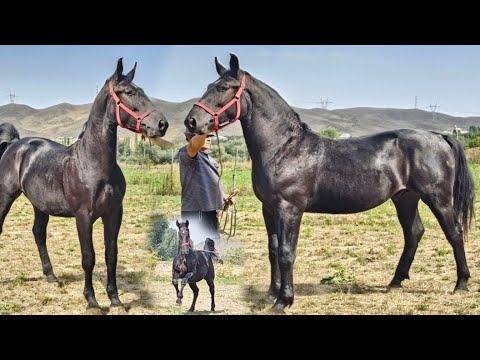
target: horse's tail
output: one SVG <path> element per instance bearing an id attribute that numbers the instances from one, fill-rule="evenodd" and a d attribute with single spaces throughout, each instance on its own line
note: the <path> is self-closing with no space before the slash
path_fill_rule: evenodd
<path id="1" fill-rule="evenodd" d="M 17 130 L 12 124 L 8 123 L 2 123 L 4 124 L 0 124 L 0 160 L 3 155 L 9 145 L 10 145 L 14 142 L 20 139 L 20 138 L 19 134 Z"/>
<path id="2" fill-rule="evenodd" d="M 464 150 L 460 142 L 451 136 L 447 135 L 442 135 L 445 140 L 453 150 L 455 158 L 455 174 L 453 207 L 454 207 L 455 216 L 460 220 L 465 236 L 467 236 L 473 220 L 475 220 L 474 205 L 475 194 L 474 189 L 474 181 L 467 162 Z"/>

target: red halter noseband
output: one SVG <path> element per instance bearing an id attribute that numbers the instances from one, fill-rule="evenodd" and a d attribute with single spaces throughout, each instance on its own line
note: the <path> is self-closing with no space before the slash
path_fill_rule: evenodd
<path id="1" fill-rule="evenodd" d="M 197 102 L 193 105 L 199 106 L 207 112 L 214 117 L 214 125 L 213 130 L 216 131 L 235 122 L 235 121 L 239 119 L 240 115 L 240 97 L 244 90 L 245 86 L 246 74 L 244 74 L 242 78 L 241 84 L 233 99 L 231 100 L 225 105 L 217 112 L 213 111 L 212 109 L 205 105 L 200 102 Z M 224 125 L 219 125 L 219 116 L 234 104 L 236 102 L 237 112 L 235 118 Z"/>
<path id="2" fill-rule="evenodd" d="M 124 104 L 122 103 L 120 99 L 116 94 L 113 89 L 112 80 L 109 83 L 109 89 L 110 93 L 115 101 L 116 105 L 116 117 L 118 125 L 123 128 L 126 128 L 137 133 L 141 133 L 140 130 L 141 121 L 150 114 L 153 110 L 146 111 L 144 114 L 140 115 L 137 114 L 131 110 Z M 125 111 L 131 116 L 137 120 L 135 130 L 130 129 L 125 126 L 122 122 L 120 116 L 120 107 Z"/>

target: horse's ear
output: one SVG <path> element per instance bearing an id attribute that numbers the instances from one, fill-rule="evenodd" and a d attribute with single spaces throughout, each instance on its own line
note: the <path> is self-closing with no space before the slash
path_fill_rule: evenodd
<path id="1" fill-rule="evenodd" d="M 119 58 L 119 59 L 117 63 L 117 67 L 115 72 L 112 78 L 117 80 L 121 79 L 121 78 L 123 74 L 123 58 Z"/>
<path id="2" fill-rule="evenodd" d="M 177 227 L 180 227 L 180 224 L 177 219 L 176 222 Z"/>
<path id="3" fill-rule="evenodd" d="M 187 228 L 189 225 L 189 221 L 187 219 L 186 222 L 185 221 Z"/>
<path id="4" fill-rule="evenodd" d="M 231 56 L 229 66 L 230 64 L 230 69 L 234 76 L 235 77 L 239 76 L 238 75 L 239 69 L 239 61 L 238 57 L 234 54 L 231 53 L 230 56 Z"/>
<path id="5" fill-rule="evenodd" d="M 219 63 L 217 57 L 215 57 L 215 63 L 217 72 L 220 76 L 224 76 L 223 75 L 227 70 L 224 66 Z"/>
<path id="6" fill-rule="evenodd" d="M 125 80 L 128 82 L 131 82 L 132 81 L 134 77 L 137 64 L 137 62 L 135 62 L 135 65 L 131 71 L 125 76 Z"/>

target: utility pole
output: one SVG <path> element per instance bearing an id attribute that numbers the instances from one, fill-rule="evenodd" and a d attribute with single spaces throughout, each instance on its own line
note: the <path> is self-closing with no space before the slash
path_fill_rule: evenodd
<path id="1" fill-rule="evenodd" d="M 418 98 L 419 97 L 415 96 L 414 107 L 414 109 L 418 109 Z"/>
<path id="2" fill-rule="evenodd" d="M 98 95 L 98 85 L 96 85 L 96 95 Z"/>
<path id="3" fill-rule="evenodd" d="M 427 107 L 428 109 L 429 107 L 432 113 L 432 120 L 435 121 L 436 121 L 436 112 L 437 108 L 441 107 L 435 103 L 433 106 L 432 104 Z"/>
<path id="4" fill-rule="evenodd" d="M 13 103 L 11 104 L 15 103 L 15 92 L 12 90 L 10 90 L 10 103 Z"/>
<path id="5" fill-rule="evenodd" d="M 322 98 L 320 98 L 320 102 L 321 106 L 323 109 L 327 109 L 329 104 L 333 104 L 333 102 L 330 102 L 327 96 L 326 100 L 322 100 Z"/>

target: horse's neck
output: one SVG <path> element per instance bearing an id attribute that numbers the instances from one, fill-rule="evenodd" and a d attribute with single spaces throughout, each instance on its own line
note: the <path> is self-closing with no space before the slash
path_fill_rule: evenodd
<path id="1" fill-rule="evenodd" d="M 259 165 L 263 164 L 270 163 L 279 152 L 287 146 L 289 147 L 294 146 L 303 139 L 302 135 L 305 132 L 293 109 L 270 87 L 256 79 L 249 78 L 247 84 L 252 104 L 252 109 L 247 118 L 241 119 L 242 128 L 248 149 L 253 162 L 259 162 Z"/>
<path id="2" fill-rule="evenodd" d="M 114 104 L 110 99 L 108 93 L 103 90 L 104 94 L 100 94 L 96 98 L 86 124 L 85 130 L 81 137 L 75 144 L 75 154 L 81 162 L 85 162 L 99 170 L 104 170 L 113 169 L 116 165 L 117 126 L 114 122 L 115 111 Z"/>

